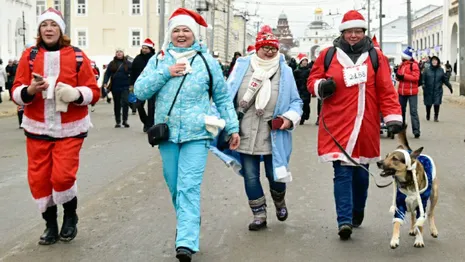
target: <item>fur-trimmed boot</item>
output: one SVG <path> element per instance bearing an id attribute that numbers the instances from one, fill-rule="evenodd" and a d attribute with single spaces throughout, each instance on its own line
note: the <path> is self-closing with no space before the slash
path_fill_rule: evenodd
<path id="1" fill-rule="evenodd" d="M 266 228 L 267 224 L 266 219 L 267 219 L 266 208 L 266 201 L 265 196 L 262 197 L 256 200 L 249 200 L 249 204 L 251 208 L 252 212 L 254 216 L 253 222 L 249 224 L 249 230 L 252 231 L 258 231 L 262 229 Z"/>
<path id="2" fill-rule="evenodd" d="M 285 221 L 288 217 L 288 212 L 285 201 L 285 195 L 286 191 L 280 192 L 275 191 L 273 190 L 269 190 L 271 191 L 271 195 L 273 199 L 276 209 L 276 215 L 279 221 Z"/>
<path id="3" fill-rule="evenodd" d="M 76 213 L 77 205 L 77 197 L 74 197 L 73 199 L 68 202 L 63 204 L 64 212 L 63 222 L 62 227 L 60 233 L 60 240 L 65 242 L 69 242 L 75 238 L 77 234 L 77 229 L 78 217 Z"/>
<path id="4" fill-rule="evenodd" d="M 48 207 L 46 211 L 42 214 L 43 219 L 46 221 L 46 228 L 44 232 L 40 237 L 40 239 L 38 243 L 40 245 L 50 245 L 56 243 L 59 238 L 58 232 L 57 211 L 57 207 L 55 204 L 54 206 Z"/>

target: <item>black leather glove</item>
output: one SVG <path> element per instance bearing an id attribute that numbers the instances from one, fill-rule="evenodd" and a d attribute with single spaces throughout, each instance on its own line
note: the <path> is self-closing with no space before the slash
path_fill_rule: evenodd
<path id="1" fill-rule="evenodd" d="M 404 80 L 404 75 L 396 74 L 396 78 L 401 81 Z"/>
<path id="2" fill-rule="evenodd" d="M 324 81 L 320 82 L 318 89 L 318 95 L 323 99 L 327 98 L 333 95 L 336 89 L 336 84 L 332 77 Z"/>
<path id="3" fill-rule="evenodd" d="M 401 132 L 403 127 L 403 123 L 399 121 L 392 121 L 387 123 L 386 122 L 386 126 L 388 130 L 388 131 L 394 134 L 397 134 Z"/>

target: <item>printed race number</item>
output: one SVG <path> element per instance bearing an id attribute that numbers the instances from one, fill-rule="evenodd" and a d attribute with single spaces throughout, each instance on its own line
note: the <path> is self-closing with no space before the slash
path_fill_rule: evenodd
<path id="1" fill-rule="evenodd" d="M 351 87 L 356 86 L 360 84 L 368 82 L 367 81 L 367 64 L 357 66 L 344 68 L 343 73 L 346 87 Z"/>

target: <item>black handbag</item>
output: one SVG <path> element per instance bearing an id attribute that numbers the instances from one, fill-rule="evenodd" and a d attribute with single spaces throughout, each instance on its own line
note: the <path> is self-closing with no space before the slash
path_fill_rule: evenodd
<path id="1" fill-rule="evenodd" d="M 148 137 L 148 141 L 151 146 L 153 147 L 160 144 L 160 143 L 168 140 L 169 138 L 169 128 L 167 123 L 170 115 L 175 103 L 181 88 L 187 76 L 187 74 L 185 74 L 177 91 L 171 106 L 169 110 L 164 123 L 157 124 L 148 129 L 147 133 Z M 191 63 L 192 66 L 194 60 L 197 55 L 196 55 L 192 58 Z"/>

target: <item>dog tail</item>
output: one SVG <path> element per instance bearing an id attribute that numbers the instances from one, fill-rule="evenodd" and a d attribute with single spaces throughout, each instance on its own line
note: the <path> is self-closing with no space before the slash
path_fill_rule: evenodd
<path id="1" fill-rule="evenodd" d="M 399 135 L 398 136 L 399 144 L 403 146 L 404 148 L 405 149 L 411 151 L 411 149 L 409 145 L 406 133 L 407 128 L 407 124 L 404 124 L 404 125 L 401 132 L 397 134 Z"/>

